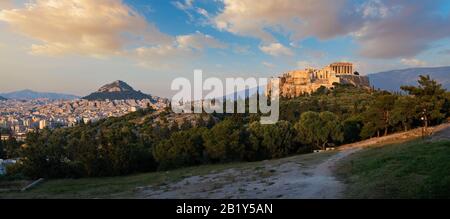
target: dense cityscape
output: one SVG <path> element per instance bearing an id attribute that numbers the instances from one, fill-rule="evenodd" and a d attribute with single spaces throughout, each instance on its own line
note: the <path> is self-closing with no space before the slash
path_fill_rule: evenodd
<path id="1" fill-rule="evenodd" d="M 36 99 L 34 100 L 12 100 L 0 101 L 0 127 L 4 130 L 8 130 L 8 133 L 2 133 L 2 140 L 8 139 L 11 135 L 18 140 L 24 140 L 26 133 L 39 129 L 63 127 L 72 127 L 80 123 L 85 123 L 94 122 L 104 118 L 113 117 L 119 117 L 131 112 L 134 112 L 140 109 L 146 109 L 151 108 L 157 110 L 166 108 L 166 103 L 163 99 L 153 100 L 148 99 L 138 100 L 99 100 L 91 101 L 82 99 L 72 100 L 60 100 Z"/>

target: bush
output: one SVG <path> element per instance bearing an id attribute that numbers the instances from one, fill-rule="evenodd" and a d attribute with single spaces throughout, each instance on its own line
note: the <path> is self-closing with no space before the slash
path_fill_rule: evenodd
<path id="1" fill-rule="evenodd" d="M 155 159 L 159 164 L 159 169 L 166 169 L 200 164 L 204 161 L 203 152 L 204 150 L 202 134 L 207 129 L 203 128 L 195 128 L 187 131 L 183 131 L 175 133 L 168 139 L 162 141 L 154 147 L 153 151 L 153 155 Z"/>
<path id="2" fill-rule="evenodd" d="M 285 121 L 281 121 L 274 125 L 262 125 L 258 122 L 255 122 L 250 125 L 249 130 L 250 135 L 249 140 L 250 146 L 249 151 L 251 156 L 250 160 L 257 160 L 273 158 L 280 158 L 288 155 L 296 151 L 297 145 L 295 141 L 296 133 L 293 127 L 290 122 Z"/>
<path id="3" fill-rule="evenodd" d="M 242 126 L 240 126 L 231 119 L 227 119 L 215 125 L 211 130 L 205 132 L 203 136 L 205 149 L 208 157 L 214 162 L 239 161 L 245 159 L 245 132 Z"/>

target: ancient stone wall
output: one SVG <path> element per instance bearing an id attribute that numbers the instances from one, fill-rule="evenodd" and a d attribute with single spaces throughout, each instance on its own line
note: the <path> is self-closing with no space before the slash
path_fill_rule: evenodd
<path id="1" fill-rule="evenodd" d="M 360 76 L 353 73 L 353 63 L 334 63 L 322 69 L 310 69 L 291 71 L 284 74 L 280 77 L 280 96 L 288 98 L 298 97 L 303 94 L 311 94 L 321 87 L 325 87 L 329 89 L 333 88 L 335 83 L 342 84 L 350 84 L 359 87 L 363 87 L 370 88 L 369 78 L 365 76 Z M 271 89 L 270 82 L 265 93 L 270 95 Z"/>

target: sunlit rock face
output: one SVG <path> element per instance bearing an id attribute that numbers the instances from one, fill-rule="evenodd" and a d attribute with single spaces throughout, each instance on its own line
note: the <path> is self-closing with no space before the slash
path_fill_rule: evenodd
<path id="1" fill-rule="evenodd" d="M 334 63 L 321 69 L 308 68 L 304 70 L 297 70 L 284 73 L 280 78 L 280 97 L 291 98 L 297 97 L 303 94 L 310 94 L 322 87 L 330 89 L 334 88 L 335 84 L 349 84 L 358 87 L 370 88 L 369 78 L 366 76 L 360 76 L 358 72 L 354 72 L 354 68 L 352 63 L 344 63 Z M 267 89 L 267 94 L 272 93 L 272 83 L 269 83 Z"/>

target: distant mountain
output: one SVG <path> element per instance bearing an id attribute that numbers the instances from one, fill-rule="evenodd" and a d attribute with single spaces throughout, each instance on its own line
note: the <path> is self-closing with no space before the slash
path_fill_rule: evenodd
<path id="1" fill-rule="evenodd" d="M 0 101 L 4 101 L 7 100 L 7 99 L 1 96 L 0 97 Z"/>
<path id="2" fill-rule="evenodd" d="M 145 94 L 140 91 L 136 91 L 130 86 L 126 83 L 122 81 L 118 80 L 110 84 L 105 85 L 101 87 L 98 91 L 91 94 L 87 96 L 82 98 L 82 99 L 91 100 L 107 100 L 105 99 L 114 100 L 122 100 L 133 99 L 137 100 L 148 99 L 155 101 L 155 100 L 156 99 L 149 95 Z"/>
<path id="3" fill-rule="evenodd" d="M 417 85 L 417 81 L 420 75 L 430 75 L 431 78 L 439 82 L 445 88 L 450 91 L 450 66 L 446 67 L 422 68 L 414 68 L 399 70 L 394 70 L 390 71 L 371 74 L 369 76 L 372 85 L 373 85 L 377 88 L 390 91 L 400 91 L 400 87 L 404 85 Z"/>
<path id="4" fill-rule="evenodd" d="M 30 90 L 26 89 L 28 90 L 24 90 L 13 92 L 0 94 L 2 96 L 9 99 L 29 100 L 34 99 L 42 99 L 42 98 L 54 100 L 60 100 L 58 99 L 65 100 L 69 100 L 78 99 L 79 97 L 74 95 L 57 93 L 37 92 Z"/>
<path id="5" fill-rule="evenodd" d="M 244 90 L 240 90 L 236 92 L 228 94 L 226 94 L 223 98 L 227 100 L 238 99 L 245 99 L 254 95 L 258 94 L 258 93 L 262 95 L 266 93 L 265 92 L 266 86 L 262 86 L 258 87 L 248 88 Z"/>

